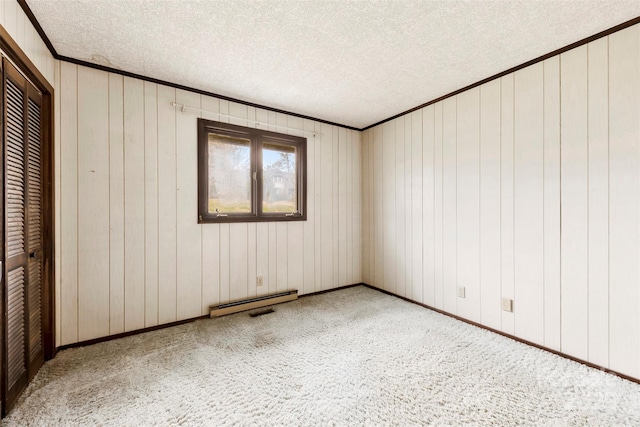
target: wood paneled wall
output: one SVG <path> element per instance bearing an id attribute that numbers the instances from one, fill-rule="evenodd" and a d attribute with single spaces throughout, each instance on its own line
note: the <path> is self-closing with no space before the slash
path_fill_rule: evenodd
<path id="1" fill-rule="evenodd" d="M 592 363 L 638 378 L 640 377 L 640 28 L 636 25 L 363 132 L 363 281 L 372 285 Z M 501 311 L 502 297 L 514 299 L 514 313 Z M 466 298 L 458 297 L 458 287 L 466 288 Z"/>
<path id="2" fill-rule="evenodd" d="M 56 168 L 59 174 L 59 270 L 58 346 L 195 317 L 208 313 L 209 305 L 296 288 L 303 294 L 361 282 L 361 133 L 243 105 L 59 61 L 56 76 L 58 122 L 55 129 L 59 148 Z M 239 117 L 230 123 L 253 126 L 249 119 L 297 129 L 288 132 L 307 137 L 308 200 L 307 222 L 197 224 L 197 117 L 229 122 L 215 113 Z M 180 111 L 171 106 L 171 101 L 196 107 L 209 112 Z M 264 285 L 256 288 L 256 276 L 264 276 Z M 321 132 L 317 138 L 299 131 Z"/>
<path id="3" fill-rule="evenodd" d="M 49 83 L 53 85 L 54 81 L 54 66 L 55 60 L 49 51 L 45 44 L 16 0 L 0 0 L 0 23 L 43 75 L 47 79 Z"/>

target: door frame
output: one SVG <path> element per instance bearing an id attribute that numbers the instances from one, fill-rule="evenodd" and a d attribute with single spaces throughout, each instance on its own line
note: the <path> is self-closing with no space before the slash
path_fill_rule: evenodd
<path id="1" fill-rule="evenodd" d="M 16 67 L 42 94 L 42 166 L 42 224 L 43 228 L 42 253 L 43 268 L 42 275 L 42 324 L 44 360 L 51 360 L 56 354 L 55 321 L 55 233 L 54 174 L 54 88 L 47 80 L 8 33 L 0 24 L 0 50 Z M 2 359 L 2 370 L 6 373 L 6 361 Z M 3 378 L 2 394 L 6 389 L 5 382 L 7 378 Z M 6 322 L 6 313 L 2 309 L 2 320 Z M 6 344 L 6 337 L 2 336 L 2 349 Z M 8 408 L 2 408 L 3 416 Z M 2 401 L 6 398 L 3 394 Z"/>

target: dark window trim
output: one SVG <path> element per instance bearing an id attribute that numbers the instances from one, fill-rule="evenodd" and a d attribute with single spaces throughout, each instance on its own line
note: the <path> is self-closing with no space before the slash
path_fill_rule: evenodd
<path id="1" fill-rule="evenodd" d="M 231 223 L 254 222 L 303 221 L 307 221 L 307 158 L 306 154 L 307 138 L 269 131 L 198 118 L 198 223 Z M 208 136 L 211 131 L 217 131 L 235 136 L 251 139 L 251 171 L 256 173 L 256 180 L 252 182 L 252 203 L 254 207 L 254 211 L 250 213 L 226 213 L 226 216 L 218 216 L 214 213 L 209 213 L 208 162 Z M 296 146 L 298 211 L 299 215 L 289 216 L 285 212 L 279 213 L 262 213 L 262 185 L 263 179 L 262 166 L 262 158 L 259 154 L 264 141 L 282 145 Z"/>

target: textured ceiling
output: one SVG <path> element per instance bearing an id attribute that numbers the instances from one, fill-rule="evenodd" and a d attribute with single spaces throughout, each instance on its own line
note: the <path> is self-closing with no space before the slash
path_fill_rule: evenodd
<path id="1" fill-rule="evenodd" d="M 267 106 L 355 127 L 362 128 L 606 29 L 640 15 L 640 1 L 528 1 L 328 1 L 236 0 L 228 1 L 180 0 L 26 0 L 58 54 Z"/>

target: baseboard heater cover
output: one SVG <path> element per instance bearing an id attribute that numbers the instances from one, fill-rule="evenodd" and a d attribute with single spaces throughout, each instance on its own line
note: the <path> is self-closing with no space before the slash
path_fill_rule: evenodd
<path id="1" fill-rule="evenodd" d="M 210 306 L 210 317 L 213 318 L 248 310 L 259 308 L 267 306 L 292 301 L 298 299 L 298 290 L 292 290 L 284 292 L 270 295 L 262 296 L 245 300 L 218 305 Z"/>

